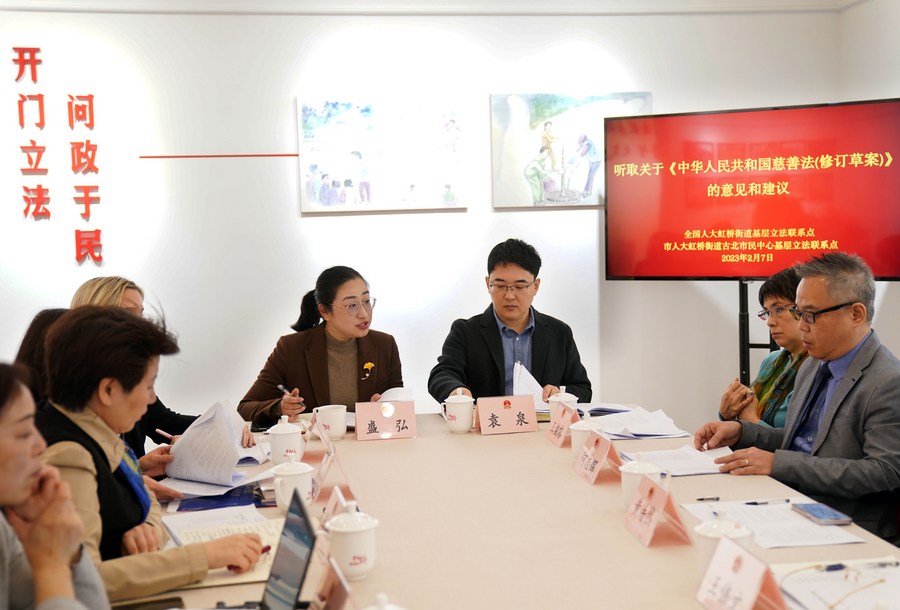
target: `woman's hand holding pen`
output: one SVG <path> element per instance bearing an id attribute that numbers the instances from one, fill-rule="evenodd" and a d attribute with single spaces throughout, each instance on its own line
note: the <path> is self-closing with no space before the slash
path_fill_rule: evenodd
<path id="1" fill-rule="evenodd" d="M 299 396 L 299 391 L 296 387 L 292 391 L 288 391 L 286 387 L 280 384 L 276 387 L 283 392 L 281 403 L 281 407 L 282 415 L 287 415 L 290 421 L 296 421 L 298 415 L 306 409 L 303 398 Z"/>
<path id="2" fill-rule="evenodd" d="M 204 543 L 204 548 L 209 569 L 228 567 L 229 570 L 240 573 L 248 571 L 257 563 L 263 551 L 261 540 L 258 534 L 234 534 Z"/>

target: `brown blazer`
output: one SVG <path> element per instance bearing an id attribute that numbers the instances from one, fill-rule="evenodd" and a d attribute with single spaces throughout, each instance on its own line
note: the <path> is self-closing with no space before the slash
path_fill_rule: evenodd
<path id="1" fill-rule="evenodd" d="M 276 423 L 281 414 L 280 403 L 283 394 L 275 386 L 282 384 L 289 389 L 298 388 L 309 412 L 312 408 L 330 403 L 330 396 L 324 323 L 310 329 L 281 337 L 255 382 L 238 405 L 238 411 L 242 417 L 260 427 L 268 427 Z M 358 362 L 357 401 L 368 401 L 373 394 L 382 393 L 391 388 L 403 386 L 401 366 L 397 344 L 391 335 L 371 330 L 366 336 L 358 339 Z M 364 366 L 368 361 L 374 365 L 367 376 Z"/>

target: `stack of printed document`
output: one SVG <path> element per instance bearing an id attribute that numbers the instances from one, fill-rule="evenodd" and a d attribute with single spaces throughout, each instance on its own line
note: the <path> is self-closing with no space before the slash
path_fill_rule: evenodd
<path id="1" fill-rule="evenodd" d="M 650 412 L 639 406 L 629 411 L 592 418 L 592 422 L 602 425 L 602 433 L 612 438 L 633 439 L 683 437 L 690 436 L 687 432 L 677 427 L 672 419 L 661 410 Z"/>
<path id="2" fill-rule="evenodd" d="M 166 467 L 167 477 L 160 483 L 183 493 L 186 497 L 221 494 L 240 485 L 258 480 L 262 474 L 247 480 L 245 473 L 235 470 L 241 459 L 248 456 L 240 447 L 243 422 L 234 409 L 226 409 L 221 403 L 217 403 L 196 420 L 191 425 L 172 447 L 171 454 L 174 458 Z M 256 447 L 253 462 L 260 463 L 266 459 Z"/>
<path id="3" fill-rule="evenodd" d="M 799 496 L 782 498 L 762 498 L 740 501 L 706 501 L 694 503 L 681 503 L 683 508 L 702 521 L 714 520 L 724 515 L 726 519 L 737 522 L 754 532 L 754 543 L 763 548 L 803 547 L 811 546 L 860 543 L 864 540 L 852 533 L 846 526 L 836 525 L 820 525 L 802 516 L 790 507 L 792 503 L 808 502 L 808 499 Z"/>
<path id="4" fill-rule="evenodd" d="M 595 417 L 618 413 L 628 412 L 637 407 L 632 405 L 613 403 L 590 403 L 582 405 L 580 403 L 577 408 L 580 415 L 584 416 L 586 410 L 590 416 Z"/>
<path id="5" fill-rule="evenodd" d="M 643 461 L 655 464 L 673 476 L 684 476 L 706 474 L 720 474 L 720 465 L 715 463 L 716 458 L 732 453 L 731 448 L 725 447 L 704 451 L 699 451 L 689 444 L 687 444 L 678 449 L 628 453 L 619 451 L 620 456 L 626 461 Z"/>
<path id="6" fill-rule="evenodd" d="M 531 394 L 534 398 L 536 413 L 550 414 L 549 404 L 543 401 L 543 388 L 540 384 L 520 362 L 515 362 L 513 369 L 513 395 L 524 395 Z"/>

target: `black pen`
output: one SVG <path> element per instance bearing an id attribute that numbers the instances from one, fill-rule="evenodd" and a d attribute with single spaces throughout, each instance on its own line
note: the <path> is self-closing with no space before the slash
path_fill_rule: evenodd
<path id="1" fill-rule="evenodd" d="M 717 496 L 714 497 L 705 497 L 697 498 L 696 501 L 699 502 L 718 502 L 721 498 Z"/>
<path id="2" fill-rule="evenodd" d="M 290 396 L 293 397 L 293 396 L 292 392 L 287 389 L 283 384 L 277 384 L 276 388 L 283 392 L 286 396 Z M 305 410 L 305 403 L 303 399 L 301 397 L 299 405 L 300 404 Z"/>
<path id="3" fill-rule="evenodd" d="M 743 504 L 748 505 L 752 505 L 756 506 L 761 505 L 767 505 L 774 504 L 787 503 L 791 502 L 789 498 L 783 498 L 785 499 L 762 500 L 748 501 Z"/>

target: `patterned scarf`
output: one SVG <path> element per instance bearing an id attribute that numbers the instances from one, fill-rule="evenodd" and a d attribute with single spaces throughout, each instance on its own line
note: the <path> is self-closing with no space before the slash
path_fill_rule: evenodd
<path id="1" fill-rule="evenodd" d="M 808 355 L 806 351 L 800 353 L 794 362 L 790 362 L 791 354 L 788 350 L 782 349 L 780 354 L 772 361 L 762 368 L 752 388 L 758 399 L 757 413 L 761 420 L 774 426 L 774 419 L 779 407 L 784 404 L 788 396 L 792 392 L 797 371 Z"/>
<path id="2" fill-rule="evenodd" d="M 140 467 L 137 457 L 127 443 L 125 443 L 125 453 L 116 472 L 121 472 L 125 477 L 135 496 L 141 506 L 142 512 L 141 522 L 145 521 L 149 513 L 151 502 L 149 493 L 144 484 Z"/>

